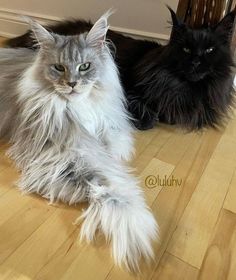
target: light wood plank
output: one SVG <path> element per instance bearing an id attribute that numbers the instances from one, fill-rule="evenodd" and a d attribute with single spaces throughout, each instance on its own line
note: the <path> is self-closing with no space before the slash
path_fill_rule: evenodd
<path id="1" fill-rule="evenodd" d="M 6 155 L 6 149 L 10 146 L 5 143 L 0 143 L 0 172 L 9 167 L 12 167 L 13 163 Z"/>
<path id="2" fill-rule="evenodd" d="M 174 134 L 170 137 L 166 143 L 155 156 L 157 158 L 162 161 L 166 162 L 173 165 L 176 165 L 180 160 L 183 156 L 190 145 L 192 145 L 192 142 L 197 135 L 192 133 L 186 134 L 182 134 L 184 133 L 180 130 L 176 129 L 174 132 Z"/>
<path id="3" fill-rule="evenodd" d="M 99 280 L 105 279 L 110 270 L 113 265 L 113 261 L 111 257 L 110 252 L 104 244 L 100 247 L 92 246 L 91 245 L 84 248 L 84 251 L 80 254 L 75 259 L 64 274 L 62 279 L 65 280 L 78 280 L 76 279 L 90 280 L 94 279 Z M 83 269 L 86 267 L 88 269 Z"/>
<path id="4" fill-rule="evenodd" d="M 210 242 L 203 261 L 198 280 L 216 279 L 220 280 L 224 279 L 229 280 L 234 280 L 236 277 L 236 214 L 230 212 L 226 210 L 222 210 L 219 217 L 213 236 Z"/>
<path id="5" fill-rule="evenodd" d="M 232 180 L 230 184 L 229 190 L 226 197 L 224 204 L 224 208 L 229 210 L 235 213 L 236 213 L 236 171 L 233 176 Z"/>
<path id="6" fill-rule="evenodd" d="M 152 130 L 148 130 L 145 134 L 140 131 L 137 130 L 135 133 L 136 143 L 135 142 L 136 152 L 136 157 L 138 157 L 141 152 L 145 149 L 156 135 L 158 135 L 159 131 L 154 129 Z"/>
<path id="7" fill-rule="evenodd" d="M 79 250 L 78 247 L 78 231 L 75 229 L 70 236 L 69 234 L 68 237 L 51 258 L 38 272 L 35 276 L 35 279 L 40 280 L 54 280 L 63 279 L 63 276 L 66 272 L 75 259 L 77 258 L 79 254 L 81 254 L 86 250 L 88 246 L 80 245 Z"/>
<path id="8" fill-rule="evenodd" d="M 16 181 L 18 180 L 19 176 L 19 174 L 16 169 L 12 168 L 13 167 L 9 167 L 2 170 L 0 172 L 0 196 L 2 195 L 13 188 L 17 187 L 16 186 Z"/>
<path id="9" fill-rule="evenodd" d="M 198 269 L 194 268 L 173 256 L 167 253 L 165 253 L 160 263 L 160 264 L 151 279 L 156 280 L 168 280 L 166 279 L 173 280 L 197 280 L 198 273 Z M 210 279 L 214 279 L 212 278 L 207 278 Z"/>
<path id="10" fill-rule="evenodd" d="M 13 189 L 7 192 L 0 197 L 0 225 L 1 225 L 7 221 L 8 219 L 17 214 L 20 209 L 26 205 L 32 198 L 33 197 L 28 195 L 23 196 L 18 189 L 14 188 Z"/>
<path id="11" fill-rule="evenodd" d="M 0 247 L 0 265 L 22 244 L 54 211 L 53 207 L 48 207 L 42 199 L 34 199 L 36 200 L 31 200 L 27 203 L 14 215 L 4 223 L 0 225 L 1 238 Z"/>
<path id="12" fill-rule="evenodd" d="M 136 156 L 133 162 L 133 165 L 137 172 L 137 174 L 139 174 L 146 168 L 149 163 L 158 152 L 166 143 L 171 136 L 172 135 L 170 131 L 168 130 L 158 130 L 158 131 L 155 136 L 151 140 L 148 145 L 143 148 Z M 137 151 L 140 149 L 137 145 Z"/>
<path id="13" fill-rule="evenodd" d="M 169 178 L 173 171 L 175 167 L 175 166 L 172 165 L 161 161 L 156 158 L 152 159 L 148 165 L 141 174 L 142 185 L 145 190 L 145 194 L 148 205 L 151 207 L 157 196 L 161 190 L 163 188 L 158 181 L 161 180 L 165 180 L 165 178 Z M 152 180 L 152 184 L 150 184 L 151 182 Z"/>
<path id="14" fill-rule="evenodd" d="M 72 223 L 76 218 L 79 214 L 78 209 L 72 207 L 64 209 L 58 207 L 50 217 L 19 247 L 7 259 L 0 267 L 0 271 L 1 279 L 14 279 L 14 277 L 18 277 L 21 275 L 25 275 L 31 279 L 35 276 L 42 267 L 47 263 L 57 250 L 75 229 Z"/>
<path id="15" fill-rule="evenodd" d="M 228 190 L 236 165 L 236 139 L 233 139 L 227 135 L 223 135 L 205 170 L 197 187 L 183 215 L 168 247 L 168 252 L 180 258 L 184 261 L 200 269 L 203 259 L 211 234 L 224 201 L 225 196 Z"/>

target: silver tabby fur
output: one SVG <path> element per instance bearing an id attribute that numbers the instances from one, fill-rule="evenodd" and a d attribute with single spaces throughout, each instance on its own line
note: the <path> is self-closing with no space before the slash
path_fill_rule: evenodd
<path id="1" fill-rule="evenodd" d="M 148 259 L 153 256 L 151 241 L 156 238 L 157 225 L 144 200 L 142 192 L 135 177 L 132 176 L 122 159 L 129 160 L 133 153 L 133 145 L 132 130 L 125 107 L 125 102 L 116 67 L 105 40 L 107 29 L 107 15 L 103 15 L 95 24 L 88 34 L 83 34 L 76 36 L 61 36 L 50 33 L 37 23 L 30 20 L 31 27 L 40 46 L 40 50 L 36 53 L 27 49 L 0 49 L 0 116 L 1 120 L 0 129 L 0 137 L 9 137 L 12 144 L 8 154 L 15 160 L 17 167 L 23 172 L 18 185 L 24 193 L 38 193 L 53 202 L 58 201 L 74 204 L 84 201 L 89 201 L 89 206 L 82 216 L 84 220 L 81 231 L 81 237 L 91 241 L 98 229 L 104 233 L 107 240 L 112 242 L 113 255 L 117 264 L 125 264 L 129 269 L 137 270 L 139 260 L 142 256 Z M 83 73 L 79 71 L 79 66 L 87 62 L 91 63 L 90 68 Z M 59 64 L 64 66 L 65 71 L 57 71 L 54 66 Z M 77 82 L 73 89 L 68 83 Z"/>

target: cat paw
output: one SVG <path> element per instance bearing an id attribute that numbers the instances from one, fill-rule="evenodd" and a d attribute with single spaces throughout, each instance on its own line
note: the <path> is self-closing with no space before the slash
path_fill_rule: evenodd
<path id="1" fill-rule="evenodd" d="M 135 127 L 139 130 L 148 130 L 154 128 L 158 122 L 158 120 L 150 120 L 148 121 L 138 121 L 135 123 Z"/>

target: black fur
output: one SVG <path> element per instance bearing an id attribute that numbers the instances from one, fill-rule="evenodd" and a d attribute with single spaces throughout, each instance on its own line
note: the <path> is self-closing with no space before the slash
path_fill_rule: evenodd
<path id="1" fill-rule="evenodd" d="M 178 125 L 189 130 L 194 130 L 206 127 L 217 127 L 222 124 L 229 114 L 234 104 L 234 94 L 232 88 L 232 77 L 231 68 L 233 64 L 230 48 L 230 40 L 235 16 L 233 12 L 229 14 L 215 27 L 192 30 L 178 20 L 174 12 L 170 9 L 173 25 L 171 37 L 167 46 L 162 46 L 156 42 L 136 40 L 112 31 L 108 31 L 108 37 L 116 45 L 116 59 L 121 75 L 121 79 L 127 95 L 129 109 L 136 120 L 135 124 L 138 129 L 148 129 L 153 127 L 157 121 Z M 90 30 L 92 23 L 80 20 L 63 22 L 47 28 L 52 31 L 60 34 L 73 35 Z M 6 44 L 11 47 L 33 47 L 33 43 L 29 32 L 23 35 L 9 40 Z"/>

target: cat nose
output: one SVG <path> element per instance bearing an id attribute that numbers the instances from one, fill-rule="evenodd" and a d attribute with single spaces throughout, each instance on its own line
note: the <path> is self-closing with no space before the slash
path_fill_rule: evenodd
<path id="1" fill-rule="evenodd" d="M 192 61 L 192 65 L 195 67 L 197 67 L 202 63 L 198 60 L 194 61 Z"/>
<path id="2" fill-rule="evenodd" d="M 67 83 L 70 87 L 74 88 L 77 83 L 78 82 L 69 82 Z"/>

